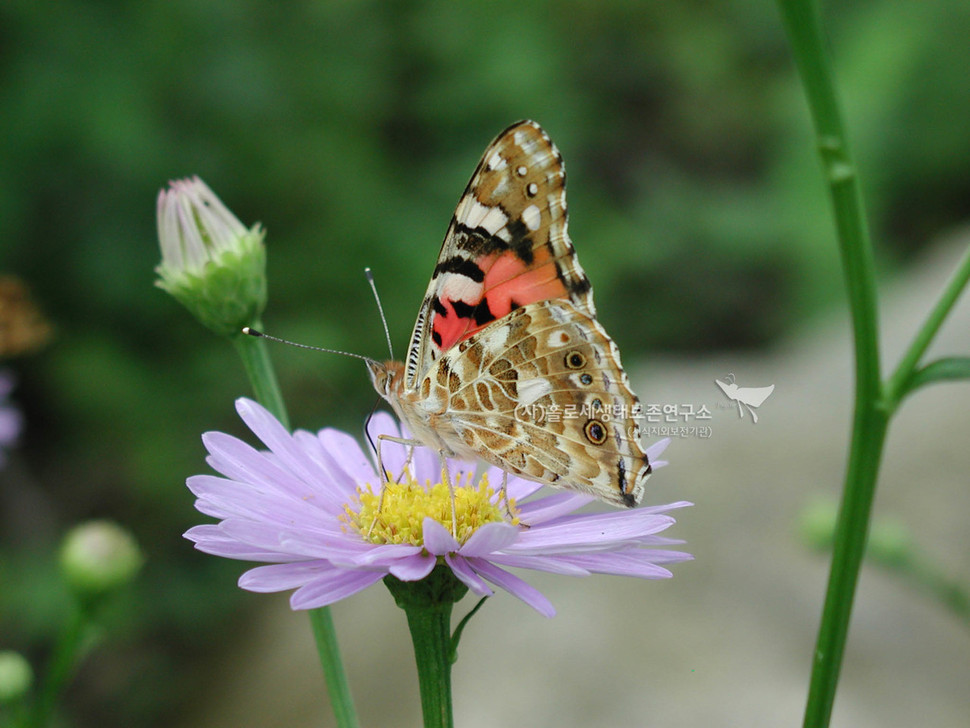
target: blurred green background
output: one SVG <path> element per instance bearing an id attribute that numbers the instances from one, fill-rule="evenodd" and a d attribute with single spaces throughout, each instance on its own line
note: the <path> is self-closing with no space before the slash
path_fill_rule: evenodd
<path id="1" fill-rule="evenodd" d="M 147 2 L 9 0 L 0 5 L 0 268 L 26 281 L 58 331 L 45 351 L 6 363 L 20 378 L 14 398 L 26 417 L 22 445 L 0 476 L 0 647 L 20 649 L 42 666 L 66 599 L 52 565 L 58 539 L 77 520 L 110 516 L 133 530 L 149 558 L 137 587 L 116 607 L 119 628 L 71 686 L 66 708 L 76 726 L 165 725 L 199 694 L 199 657 L 216 649 L 246 618 L 226 624 L 225 610 L 255 602 L 231 586 L 241 566 L 198 555 L 179 534 L 201 520 L 182 481 L 205 468 L 199 434 L 214 428 L 240 433 L 231 400 L 249 392 L 231 346 L 211 336 L 151 283 L 156 263 L 155 195 L 169 179 L 198 173 L 247 226 L 259 220 L 268 231 L 270 302 L 264 321 L 269 332 L 307 343 L 383 357 L 383 332 L 361 270 L 372 266 L 400 356 L 453 208 L 486 143 L 520 117 L 539 120 L 562 150 L 569 174 L 570 230 L 596 291 L 600 315 L 630 362 L 660 352 L 688 353 L 768 347 L 809 317 L 842 302 L 837 255 L 804 105 L 774 6 L 767 0 L 656 2 L 297 2 L 288 4 L 210 0 Z M 883 274 L 896 273 L 934 238 L 970 216 L 970 43 L 970 6 L 963 0 L 924 3 L 854 0 L 824 8 Z M 288 349 L 273 351 L 294 424 L 309 428 L 333 424 L 356 430 L 375 399 L 360 362 Z"/>

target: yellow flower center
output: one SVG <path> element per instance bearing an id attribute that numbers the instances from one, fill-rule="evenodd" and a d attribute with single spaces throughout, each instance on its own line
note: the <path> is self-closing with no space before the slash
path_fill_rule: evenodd
<path id="1" fill-rule="evenodd" d="M 376 544 L 404 544 L 423 545 L 423 521 L 429 517 L 441 524 L 451 533 L 452 527 L 452 508 L 448 485 L 444 483 L 430 484 L 430 480 L 420 485 L 409 473 L 404 482 L 389 482 L 384 485 L 382 503 L 380 491 L 376 495 L 370 485 L 358 489 L 356 501 L 346 505 L 346 522 L 367 540 Z M 495 492 L 488 484 L 487 477 L 483 475 L 477 486 L 473 486 L 469 473 L 467 486 L 454 488 L 454 511 L 458 542 L 463 543 L 480 527 L 487 523 L 505 521 L 507 511 L 512 514 L 512 524 L 518 524 L 513 501 L 507 509 L 502 499 L 493 503 Z"/>

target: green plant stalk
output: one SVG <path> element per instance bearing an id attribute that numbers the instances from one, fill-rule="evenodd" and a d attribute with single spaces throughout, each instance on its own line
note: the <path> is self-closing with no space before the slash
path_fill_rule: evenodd
<path id="1" fill-rule="evenodd" d="M 421 696 L 421 705 L 425 728 L 453 728 L 453 717 L 451 679 L 451 665 L 452 641 L 450 631 L 450 622 L 453 604 L 448 602 L 433 606 L 412 606 L 405 609 L 414 648 Z"/>
<path id="2" fill-rule="evenodd" d="M 963 585 L 947 577 L 929 564 L 916 564 L 910 569 L 914 582 L 951 611 L 954 615 L 962 620 L 966 625 L 970 627 L 970 594 Z"/>
<path id="3" fill-rule="evenodd" d="M 891 411 L 895 409 L 908 390 L 908 385 L 929 345 L 970 280 L 970 247 L 968 247 L 954 274 L 948 282 L 941 296 L 914 338 L 885 387 L 885 399 L 887 408 Z"/>
<path id="4" fill-rule="evenodd" d="M 460 628 L 453 636 L 450 632 L 450 623 L 453 607 L 469 590 L 454 574 L 447 565 L 439 563 L 428 576 L 418 581 L 405 582 L 389 575 L 383 580 L 398 606 L 405 612 L 413 644 L 418 675 L 424 728 L 454 728 L 451 681 L 451 666 L 456 659 Z M 462 623 L 461 628 L 466 624 L 470 614 Z M 481 601 L 471 613 L 481 606 Z"/>
<path id="5" fill-rule="evenodd" d="M 938 567 L 936 561 L 925 558 L 910 545 L 902 558 L 896 557 L 880 558 L 873 555 L 870 548 L 869 558 L 875 560 L 892 575 L 903 579 L 916 591 L 934 600 L 949 610 L 956 617 L 970 627 L 970 592 L 960 583 L 943 573 Z"/>
<path id="6" fill-rule="evenodd" d="M 805 728 L 823 728 L 829 724 L 845 648 L 854 597 L 864 553 L 876 483 L 889 415 L 882 402 L 878 341 L 877 302 L 873 258 L 856 168 L 850 153 L 833 82 L 830 62 L 825 49 L 817 5 L 811 0 L 777 0 L 808 101 L 833 211 L 850 308 L 854 339 L 855 395 L 851 441 L 841 505 L 837 520 L 831 568 L 813 663 L 804 721 Z"/>
<path id="7" fill-rule="evenodd" d="M 88 611 L 79 605 L 74 607 L 56 643 L 44 681 L 37 695 L 33 708 L 28 715 L 27 725 L 31 728 L 45 728 L 50 724 L 55 704 L 84 656 L 93 645 L 94 637 Z"/>
<path id="8" fill-rule="evenodd" d="M 339 728 L 356 728 L 359 724 L 340 653 L 337 637 L 329 606 L 309 611 L 310 621 L 332 708 Z M 231 337 L 241 358 L 257 399 L 289 430 L 289 422 L 285 406 L 264 339 L 241 334 Z M 261 329 L 261 323 L 257 321 L 252 324 L 254 328 Z"/>
<path id="9" fill-rule="evenodd" d="M 308 612 L 318 654 L 324 673 L 333 712 L 338 728 L 357 728 L 358 720 L 349 685 L 341 659 L 337 637 L 330 607 L 321 607 Z"/>
<path id="10" fill-rule="evenodd" d="M 287 412 L 267 348 L 265 339 L 240 333 L 230 337 L 241 359 L 257 400 L 265 407 L 289 430 L 290 425 Z M 251 325 L 259 331 L 263 326 L 259 320 Z"/>

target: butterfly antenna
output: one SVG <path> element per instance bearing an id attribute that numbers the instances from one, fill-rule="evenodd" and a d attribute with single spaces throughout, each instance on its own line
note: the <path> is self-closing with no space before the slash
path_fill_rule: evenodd
<path id="1" fill-rule="evenodd" d="M 257 338 L 262 338 L 279 343 L 285 344 L 299 348 L 347 356 L 367 362 L 375 361 L 369 357 L 354 353 L 315 346 L 299 343 L 269 335 L 247 326 L 242 328 L 242 333 Z"/>
<path id="2" fill-rule="evenodd" d="M 364 272 L 371 289 L 376 302 L 380 317 L 382 322 L 391 360 L 394 359 L 393 348 L 388 326 L 379 295 L 376 286 L 373 274 L 370 268 L 366 267 Z"/>

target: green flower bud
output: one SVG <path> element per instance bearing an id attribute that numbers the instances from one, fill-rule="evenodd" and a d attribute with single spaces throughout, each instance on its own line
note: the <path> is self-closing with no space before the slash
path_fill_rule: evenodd
<path id="1" fill-rule="evenodd" d="M 890 517 L 881 517 L 873 520 L 870 527 L 866 549 L 866 557 L 883 566 L 897 568 L 904 567 L 911 562 L 915 553 L 912 533 L 904 523 Z M 838 508 L 834 501 L 819 500 L 804 508 L 799 519 L 799 528 L 801 536 L 805 543 L 814 549 L 821 551 L 829 551 L 833 547 Z"/>
<path id="2" fill-rule="evenodd" d="M 834 501 L 826 500 L 817 500 L 804 508 L 799 517 L 799 532 L 804 542 L 811 548 L 821 551 L 826 551 L 832 548 L 838 508 Z"/>
<path id="3" fill-rule="evenodd" d="M 94 596 L 111 590 L 131 581 L 143 564 L 143 557 L 137 543 L 128 531 L 110 521 L 90 521 L 73 528 L 66 536 L 61 549 L 61 570 L 71 587 L 81 596 Z"/>
<path id="4" fill-rule="evenodd" d="M 885 566 L 898 568 L 906 566 L 914 558 L 915 550 L 912 533 L 905 523 L 893 518 L 887 517 L 875 521 L 871 526 L 867 548 L 867 556 Z"/>
<path id="5" fill-rule="evenodd" d="M 26 696 L 33 682 L 33 671 L 28 661 L 19 653 L 12 651 L 0 651 L 0 705 L 16 702 Z"/>
<path id="6" fill-rule="evenodd" d="M 202 180 L 194 178 L 172 181 L 168 190 L 162 190 L 158 197 L 157 220 L 162 263 L 155 269 L 159 276 L 156 284 L 177 299 L 206 326 L 221 335 L 237 335 L 243 327 L 258 321 L 267 301 L 266 262 L 263 231 L 258 224 L 247 230 Z"/>

